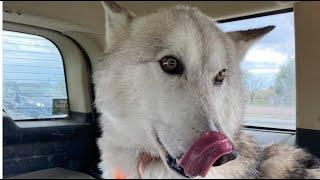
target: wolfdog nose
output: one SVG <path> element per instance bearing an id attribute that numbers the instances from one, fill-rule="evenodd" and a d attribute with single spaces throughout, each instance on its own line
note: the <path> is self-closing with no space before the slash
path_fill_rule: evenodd
<path id="1" fill-rule="evenodd" d="M 218 159 L 213 165 L 214 166 L 219 166 L 224 164 L 228 162 L 236 159 L 238 154 L 236 150 L 233 150 L 232 153 L 225 155 Z"/>

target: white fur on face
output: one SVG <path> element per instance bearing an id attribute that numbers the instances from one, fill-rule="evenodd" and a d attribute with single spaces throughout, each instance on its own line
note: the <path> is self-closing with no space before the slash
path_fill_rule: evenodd
<path id="1" fill-rule="evenodd" d="M 99 147 L 102 153 L 103 168 L 111 168 L 117 164 L 135 176 L 135 173 L 130 162 L 135 163 L 134 157 L 140 152 L 146 152 L 159 157 L 159 145 L 156 138 L 157 136 L 167 151 L 174 157 L 180 157 L 195 139 L 205 132 L 213 130 L 222 132 L 232 140 L 234 135 L 239 129 L 243 114 L 243 104 L 241 78 L 238 54 L 235 50 L 236 44 L 225 34 L 216 28 L 212 20 L 196 10 L 184 7 L 180 7 L 170 10 L 163 10 L 147 16 L 135 19 L 125 32 L 125 39 L 111 47 L 103 61 L 97 67 L 97 71 L 94 75 L 96 92 L 96 106 L 101 115 L 101 123 L 103 134 L 99 141 Z M 159 65 L 159 60 L 166 55 L 174 55 L 183 63 L 185 68 L 182 75 L 171 75 L 164 72 Z M 223 69 L 227 69 L 227 75 L 223 84 L 218 86 L 213 84 L 214 77 Z M 125 156 L 126 163 L 116 161 Z M 112 166 L 107 167 L 108 161 Z M 131 159 L 125 155 L 130 154 Z M 161 162 L 164 169 L 166 166 Z M 112 156 L 121 156 L 116 158 Z"/>

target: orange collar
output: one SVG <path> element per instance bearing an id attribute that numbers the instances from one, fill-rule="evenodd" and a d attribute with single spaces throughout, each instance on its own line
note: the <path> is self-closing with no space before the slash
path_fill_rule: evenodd
<path id="1" fill-rule="evenodd" d="M 114 179 L 126 179 L 126 177 L 120 168 L 115 168 L 114 173 L 113 172 Z"/>
<path id="2" fill-rule="evenodd" d="M 145 169 L 150 162 L 154 159 L 152 156 L 146 153 L 140 153 L 139 158 L 138 156 L 137 169 L 138 177 L 141 178 Z M 114 169 L 113 175 L 114 179 L 127 179 L 127 178 L 124 172 L 118 167 Z"/>

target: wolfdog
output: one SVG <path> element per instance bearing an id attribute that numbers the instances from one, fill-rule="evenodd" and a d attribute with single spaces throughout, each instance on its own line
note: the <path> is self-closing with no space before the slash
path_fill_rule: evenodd
<path id="1" fill-rule="evenodd" d="M 101 162 L 99 166 L 103 173 L 102 178 L 314 178 L 320 176 L 319 162 L 308 153 L 301 149 L 289 146 L 275 144 L 265 148 L 260 147 L 251 138 L 242 131 L 242 122 L 244 114 L 244 90 L 241 79 L 240 63 L 249 47 L 263 36 L 272 30 L 275 26 L 225 33 L 218 29 L 213 19 L 206 15 L 196 8 L 181 5 L 168 9 L 162 9 L 156 12 L 140 17 L 113 2 L 102 2 L 106 17 L 106 48 L 104 58 L 98 63 L 94 76 L 96 96 L 96 108 L 101 115 L 100 120 L 102 135 L 97 142 L 101 153 Z"/>

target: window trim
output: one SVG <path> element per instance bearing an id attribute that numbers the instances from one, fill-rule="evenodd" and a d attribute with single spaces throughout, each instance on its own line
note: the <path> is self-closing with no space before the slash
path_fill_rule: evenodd
<path id="1" fill-rule="evenodd" d="M 263 17 L 268 16 L 275 15 L 292 12 L 294 13 L 294 9 L 291 7 L 292 8 L 287 8 L 273 11 L 269 11 L 261 13 L 253 14 L 242 16 L 230 18 L 218 20 L 217 23 L 220 24 L 237 21 L 250 19 L 255 18 Z M 253 125 L 243 125 L 244 128 L 262 130 L 280 131 L 285 132 L 294 132 L 294 134 L 297 130 L 297 115 L 296 117 L 296 128 L 294 129 L 285 129 L 273 127 L 251 126 Z M 295 60 L 295 65 L 296 63 L 296 58 Z M 297 75 L 297 73 L 295 77 L 296 79 Z M 297 101 L 296 102 L 297 104 Z"/>
<path id="2" fill-rule="evenodd" d="M 255 18 L 261 17 L 274 15 L 286 13 L 290 12 L 294 12 L 293 8 L 285 8 L 287 9 L 282 9 L 278 10 L 265 12 L 261 13 L 254 14 L 242 16 L 231 18 L 218 20 L 217 23 L 224 23 L 236 21 L 245 20 Z"/>
<path id="3" fill-rule="evenodd" d="M 61 50 L 57 44 L 52 40 L 49 38 L 39 34 L 35 33 L 24 32 L 19 30 L 12 30 L 9 28 L 7 28 L 3 27 L 3 31 L 9 31 L 14 32 L 27 34 L 41 37 L 51 42 L 57 49 L 61 57 L 63 65 L 64 79 L 65 80 L 66 92 L 68 101 L 68 113 L 66 117 L 62 118 L 48 118 L 30 119 L 12 119 L 16 122 L 17 121 L 41 121 L 54 120 L 52 121 L 59 120 L 69 120 L 72 118 L 72 114 L 70 108 L 69 93 L 68 89 L 69 90 L 67 81 L 67 77 L 65 65 L 65 59 L 63 54 Z M 5 110 L 4 107 L 3 110 Z"/>
<path id="4" fill-rule="evenodd" d="M 81 44 L 73 38 L 67 35 L 64 36 L 67 38 L 68 38 L 76 45 L 83 56 L 83 58 L 85 62 L 88 73 L 88 86 L 89 96 L 91 103 L 94 104 L 95 100 L 95 90 L 93 80 L 93 73 L 92 66 L 89 55 Z M 92 123 L 97 124 L 98 122 L 99 113 L 97 111 L 96 107 L 93 105 L 92 105 L 91 106 L 91 113 L 89 114 L 92 114 Z M 71 112 L 70 113 L 71 115 Z"/>

